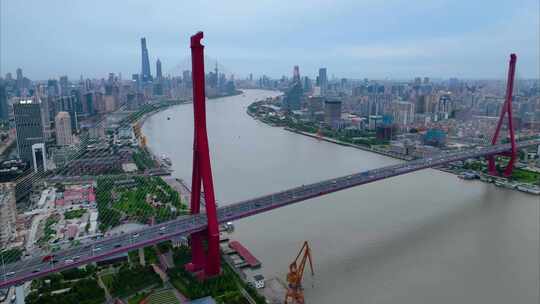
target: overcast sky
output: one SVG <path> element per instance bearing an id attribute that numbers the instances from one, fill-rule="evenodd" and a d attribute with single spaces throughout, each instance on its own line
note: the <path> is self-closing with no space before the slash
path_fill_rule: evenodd
<path id="1" fill-rule="evenodd" d="M 540 73 L 540 9 L 538 0 L 292 0 L 285 1 L 253 0 L 213 0 L 128 1 L 112 0 L 0 0 L 0 73 L 13 72 L 20 66 L 26 76 L 32 79 L 44 79 L 66 75 L 78 79 L 81 74 L 85 77 L 105 77 L 109 72 L 122 73 L 125 79 L 140 71 L 140 37 L 146 37 L 153 74 L 155 74 L 155 59 L 161 58 L 164 74 L 178 74 L 189 62 L 189 36 L 199 30 L 205 31 L 206 53 L 239 77 L 265 74 L 275 77 L 292 74 L 293 65 L 299 64 L 301 75 L 315 76 L 319 67 L 327 67 L 329 76 L 361 78 L 410 78 L 414 76 L 476 78 L 504 78 L 509 53 L 516 52 L 518 56 L 518 78 L 538 78 Z"/>

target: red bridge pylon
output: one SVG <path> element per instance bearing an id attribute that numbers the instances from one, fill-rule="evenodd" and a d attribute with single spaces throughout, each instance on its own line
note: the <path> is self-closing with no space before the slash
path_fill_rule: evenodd
<path id="1" fill-rule="evenodd" d="M 218 224 L 211 168 L 209 148 L 206 125 L 205 96 L 204 48 L 200 41 L 203 37 L 203 32 L 199 32 L 191 37 L 192 68 L 193 90 L 194 125 L 193 165 L 192 178 L 191 201 L 191 214 L 196 214 L 200 213 L 201 197 L 201 181 L 204 190 L 205 208 L 208 224 L 206 230 L 191 235 L 190 242 L 192 253 L 192 261 L 186 265 L 186 269 L 190 271 L 198 274 L 200 278 L 212 277 L 220 274 L 219 226 Z M 206 240 L 207 249 L 205 251 L 204 240 Z"/>
<path id="2" fill-rule="evenodd" d="M 510 137 L 511 151 L 499 154 L 510 158 L 508 164 L 503 173 L 503 176 L 508 177 L 512 175 L 514 164 L 517 157 L 517 152 L 515 140 L 512 116 L 512 99 L 514 79 L 516 62 L 517 58 L 515 54 L 511 54 L 510 58 L 507 82 L 506 95 L 497 126 L 492 139 L 492 145 L 496 145 L 505 116 L 507 113 L 508 121 L 507 127 Z M 488 164 L 488 171 L 490 175 L 498 175 L 495 162 L 495 155 L 487 156 Z"/>

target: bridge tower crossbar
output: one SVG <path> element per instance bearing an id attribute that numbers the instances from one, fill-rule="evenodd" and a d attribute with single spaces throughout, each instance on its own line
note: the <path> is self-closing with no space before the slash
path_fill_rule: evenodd
<path id="1" fill-rule="evenodd" d="M 512 113 L 512 98 L 514 81 L 515 69 L 517 58 L 516 54 L 511 54 L 510 57 L 507 82 L 505 101 L 502 108 L 497 126 L 494 134 L 492 138 L 492 145 L 496 145 L 502 125 L 506 115 L 508 120 L 507 128 L 509 133 L 511 147 L 510 151 L 498 155 L 510 157 L 508 164 L 503 172 L 503 176 L 508 177 L 512 175 L 513 169 L 517 156 L 517 151 L 514 133 Z M 487 157 L 488 163 L 488 172 L 492 175 L 498 175 L 495 162 L 495 155 L 491 155 Z"/>
<path id="2" fill-rule="evenodd" d="M 190 244 L 192 251 L 192 261 L 185 266 L 187 270 L 197 274 L 201 278 L 212 277 L 220 274 L 219 227 L 217 217 L 209 150 L 206 124 L 205 95 L 204 47 L 201 43 L 203 36 L 203 32 L 199 32 L 191 37 L 192 68 L 193 90 L 194 124 L 193 163 L 191 198 L 191 214 L 197 214 L 201 212 L 201 183 L 204 190 L 205 209 L 207 218 L 207 229 L 191 235 Z M 206 240 L 206 251 L 204 244 Z"/>

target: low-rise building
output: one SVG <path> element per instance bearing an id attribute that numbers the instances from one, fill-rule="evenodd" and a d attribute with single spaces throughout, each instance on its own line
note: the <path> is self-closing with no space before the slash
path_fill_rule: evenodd
<path id="1" fill-rule="evenodd" d="M 96 202 L 96 197 L 94 189 L 92 185 L 77 185 L 67 189 L 62 193 L 58 193 L 55 203 L 57 207 L 67 207 L 73 205 L 87 205 L 94 206 Z"/>

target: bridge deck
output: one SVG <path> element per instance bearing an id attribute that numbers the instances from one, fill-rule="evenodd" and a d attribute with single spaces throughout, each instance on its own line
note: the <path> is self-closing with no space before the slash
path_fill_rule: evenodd
<path id="1" fill-rule="evenodd" d="M 174 220 L 137 231 L 136 236 L 132 233 L 108 237 L 103 239 L 68 249 L 55 252 L 56 263 L 42 262 L 42 257 L 34 257 L 10 264 L 0 265 L 0 288 L 6 287 L 53 273 L 104 259 L 117 254 L 204 230 L 206 226 L 206 218 L 204 214 L 184 216 Z M 301 201 L 349 188 L 400 175 L 465 159 L 483 157 L 510 150 L 510 144 L 503 144 L 485 148 L 442 154 L 437 156 L 361 172 L 306 185 L 224 206 L 218 209 L 218 219 L 220 223 L 236 220 Z M 518 142 L 519 148 L 540 144 L 540 139 Z"/>

